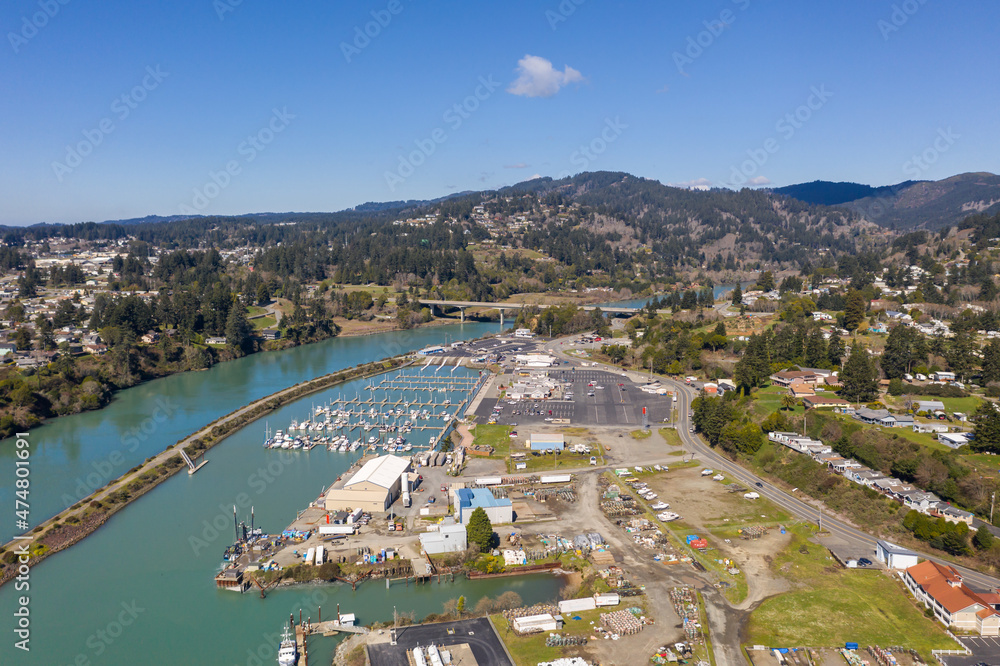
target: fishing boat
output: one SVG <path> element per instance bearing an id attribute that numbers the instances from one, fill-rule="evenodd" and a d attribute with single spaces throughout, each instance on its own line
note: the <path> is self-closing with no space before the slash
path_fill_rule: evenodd
<path id="1" fill-rule="evenodd" d="M 295 666 L 298 660 L 297 645 L 294 637 L 290 635 L 287 625 L 282 635 L 282 639 L 279 647 L 277 659 L 279 666 Z"/>

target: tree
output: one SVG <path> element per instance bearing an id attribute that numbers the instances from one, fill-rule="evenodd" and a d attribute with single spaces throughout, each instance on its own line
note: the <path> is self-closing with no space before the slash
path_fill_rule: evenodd
<path id="1" fill-rule="evenodd" d="M 32 335 L 30 330 L 26 327 L 23 326 L 18 328 L 14 338 L 14 342 L 18 351 L 30 351 L 32 348 Z"/>
<path id="2" fill-rule="evenodd" d="M 916 330 L 908 326 L 899 325 L 894 327 L 889 333 L 884 351 L 880 361 L 881 368 L 889 379 L 901 378 L 909 372 L 914 358 L 913 352 L 916 340 L 920 335 Z"/>
<path id="3" fill-rule="evenodd" d="M 897 396 L 902 395 L 905 389 L 902 380 L 897 377 L 890 380 L 888 390 L 889 395 Z"/>
<path id="4" fill-rule="evenodd" d="M 844 328 L 850 331 L 855 331 L 864 318 L 867 307 L 867 303 L 864 295 L 859 291 L 852 289 L 847 293 L 844 321 Z"/>
<path id="5" fill-rule="evenodd" d="M 749 394 L 749 389 L 759 386 L 771 375 L 769 344 L 769 337 L 765 334 L 751 336 L 743 356 L 734 368 L 734 380 L 737 385 L 744 389 L 744 393 Z"/>
<path id="6" fill-rule="evenodd" d="M 827 357 L 830 363 L 834 366 L 840 366 L 845 350 L 843 343 L 839 336 L 835 331 L 831 336 L 827 349 Z"/>
<path id="7" fill-rule="evenodd" d="M 775 289 L 775 283 L 774 276 L 772 271 L 766 271 L 762 273 L 757 282 L 757 288 L 766 293 Z"/>
<path id="8" fill-rule="evenodd" d="M 456 614 L 460 617 L 464 614 L 466 606 L 466 599 L 464 595 L 463 595 L 458 598 L 456 605 Z"/>
<path id="9" fill-rule="evenodd" d="M 789 394 L 786 394 L 781 397 L 781 404 L 783 409 L 788 410 L 792 410 L 796 406 L 797 402 L 793 396 Z"/>
<path id="10" fill-rule="evenodd" d="M 855 344 L 852 348 L 850 357 L 848 358 L 840 375 L 842 385 L 841 394 L 845 399 L 854 402 L 869 402 L 876 399 L 879 393 L 877 379 L 877 371 L 867 351 L 859 344 Z"/>
<path id="11" fill-rule="evenodd" d="M 821 367 L 826 364 L 828 351 L 826 342 L 823 337 L 822 331 L 818 328 L 814 328 L 807 341 L 806 348 L 806 364 L 810 367 Z"/>
<path id="12" fill-rule="evenodd" d="M 955 335 L 948 347 L 946 357 L 951 370 L 963 380 L 972 368 L 976 360 L 974 353 L 976 346 L 973 336 L 974 332 L 967 329 L 955 331 Z"/>
<path id="13" fill-rule="evenodd" d="M 982 381 L 984 385 L 991 382 L 996 382 L 1000 381 L 1000 340 L 994 339 L 983 349 L 982 372 Z"/>
<path id="14" fill-rule="evenodd" d="M 238 303 L 234 303 L 230 308 L 225 328 L 227 344 L 241 354 L 246 354 L 252 351 L 253 342 L 252 337 L 252 327 L 246 318 L 246 314 L 242 305 Z"/>
<path id="15" fill-rule="evenodd" d="M 1000 413 L 995 403 L 983 400 L 972 417 L 974 424 L 974 438 L 969 446 L 975 451 L 996 453 L 1000 452 Z"/>
<path id="16" fill-rule="evenodd" d="M 738 306 L 742 304 L 743 293 L 740 284 L 737 284 L 735 288 L 732 293 L 732 304 Z"/>
<path id="17" fill-rule="evenodd" d="M 490 519 L 482 507 L 477 507 L 471 514 L 467 527 L 467 537 L 468 543 L 478 545 L 481 552 L 486 553 L 493 549 L 495 541 L 495 537 Z M 500 540 L 496 539 L 497 544 Z"/>
<path id="18" fill-rule="evenodd" d="M 983 551 L 988 550 L 992 547 L 994 538 L 986 525 L 984 525 L 975 532 L 973 539 L 973 543 L 977 549 Z"/>

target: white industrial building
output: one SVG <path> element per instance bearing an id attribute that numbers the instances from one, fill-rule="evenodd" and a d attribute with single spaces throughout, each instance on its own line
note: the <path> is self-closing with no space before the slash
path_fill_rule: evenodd
<path id="1" fill-rule="evenodd" d="M 339 511 L 359 509 L 370 512 L 385 512 L 400 495 L 402 490 L 401 475 L 411 470 L 411 464 L 409 460 L 390 455 L 371 459 L 340 488 L 330 488 L 325 497 L 325 507 L 327 511 Z"/>
<path id="2" fill-rule="evenodd" d="M 453 552 L 461 552 L 467 549 L 467 531 L 465 526 L 457 523 L 453 518 L 446 518 L 440 525 L 437 531 L 421 533 L 419 537 L 423 550 L 429 555 Z"/>

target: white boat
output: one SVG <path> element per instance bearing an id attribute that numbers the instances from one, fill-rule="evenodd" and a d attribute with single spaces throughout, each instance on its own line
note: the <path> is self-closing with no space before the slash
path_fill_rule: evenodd
<path id="1" fill-rule="evenodd" d="M 277 661 L 280 666 L 294 666 L 297 662 L 297 645 L 294 637 L 289 634 L 288 626 L 286 626 L 282 635 L 282 639 L 279 648 Z"/>

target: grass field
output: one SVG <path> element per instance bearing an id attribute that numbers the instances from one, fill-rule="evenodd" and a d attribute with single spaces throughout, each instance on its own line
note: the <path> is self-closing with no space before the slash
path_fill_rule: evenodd
<path id="1" fill-rule="evenodd" d="M 474 438 L 473 445 L 485 445 L 492 446 L 494 450 L 493 457 L 505 458 L 509 455 L 511 438 L 508 436 L 513 429 L 509 426 L 499 425 L 478 424 L 472 431 Z"/>
<path id="2" fill-rule="evenodd" d="M 672 446 L 677 447 L 682 445 L 679 432 L 674 428 L 660 428 L 658 432 L 666 442 L 668 446 Z"/>
<path id="3" fill-rule="evenodd" d="M 762 417 L 769 415 L 775 411 L 782 408 L 781 400 L 783 396 L 788 395 L 788 389 L 776 385 L 772 385 L 759 390 L 754 395 L 753 410 L 756 415 Z M 796 406 L 794 409 L 785 411 L 786 415 L 800 415 L 806 410 L 801 406 Z"/>
<path id="4" fill-rule="evenodd" d="M 257 306 L 247 306 L 247 316 L 256 316 L 265 314 L 268 312 L 265 308 Z"/>
<path id="5" fill-rule="evenodd" d="M 638 430 L 634 430 L 630 432 L 630 436 L 634 439 L 639 440 L 643 440 L 647 439 L 652 436 L 652 431 L 648 429 L 640 429 Z"/>
<path id="6" fill-rule="evenodd" d="M 807 541 L 808 527 L 799 525 L 792 528 L 793 538 L 788 547 L 773 560 L 772 567 L 780 574 L 803 587 L 766 600 L 750 616 L 746 636 L 747 644 L 760 644 L 776 647 L 835 647 L 851 641 L 864 645 L 900 645 L 917 650 L 930 664 L 932 649 L 958 648 L 940 624 L 927 618 L 908 596 L 902 583 L 884 573 L 871 570 L 848 570 L 840 567 L 825 548 Z"/>
<path id="7" fill-rule="evenodd" d="M 256 330 L 260 330 L 272 327 L 276 325 L 276 321 L 274 317 L 266 316 L 250 320 L 250 322 Z"/>
<path id="8" fill-rule="evenodd" d="M 927 397 L 928 400 L 940 400 L 945 406 L 947 413 L 961 412 L 967 415 L 971 415 L 977 409 L 982 399 L 976 395 L 963 398 L 941 398 Z"/>
<path id="9" fill-rule="evenodd" d="M 550 632 L 543 632 L 526 636 L 518 636 L 511 630 L 502 614 L 494 614 L 491 618 L 501 639 L 507 647 L 517 666 L 534 666 L 539 663 L 553 660 L 566 656 L 580 655 L 585 648 L 584 646 L 546 647 L 545 642 Z M 621 607 L 610 609 L 597 609 L 564 615 L 564 627 L 558 634 L 590 638 L 596 635 L 593 630 L 593 626 L 599 626 L 601 613 L 625 607 L 623 603 Z M 636 606 L 643 607 L 642 597 L 628 598 L 628 606 Z M 578 616 L 579 620 L 571 619 Z"/>

